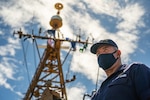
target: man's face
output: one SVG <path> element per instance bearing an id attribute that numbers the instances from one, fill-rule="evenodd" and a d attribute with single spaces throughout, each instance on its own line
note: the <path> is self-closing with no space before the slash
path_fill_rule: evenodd
<path id="1" fill-rule="evenodd" d="M 113 53 L 113 55 L 115 58 L 116 59 L 120 59 L 121 51 L 116 48 L 116 47 L 109 45 L 105 45 L 107 44 L 103 45 L 102 45 L 98 48 L 96 54 L 98 58 L 100 56 L 98 55 L 105 54 Z M 120 60 L 119 62 L 115 62 L 111 67 L 105 70 L 106 73 L 109 77 L 110 73 L 111 73 L 115 70 L 117 69 L 115 68 L 119 68 L 115 66 L 118 65 L 116 66 L 120 66 L 120 62 L 121 64 Z M 116 52 L 115 53 L 115 51 L 116 51 Z M 109 59 L 108 58 L 108 60 L 109 60 Z"/>

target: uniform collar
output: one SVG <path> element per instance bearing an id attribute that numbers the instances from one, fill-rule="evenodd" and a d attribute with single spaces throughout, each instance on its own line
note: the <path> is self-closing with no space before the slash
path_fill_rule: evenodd
<path id="1" fill-rule="evenodd" d="M 120 66 L 118 70 L 119 71 L 121 71 L 125 69 L 127 65 L 125 64 L 124 64 Z"/>
<path id="2" fill-rule="evenodd" d="M 120 67 L 111 75 L 115 74 L 123 72 L 123 70 L 126 68 L 126 64 L 122 64 L 124 65 L 120 65 Z"/>
<path id="3" fill-rule="evenodd" d="M 123 72 L 126 67 L 126 64 L 122 64 L 124 65 L 120 65 L 120 66 L 113 74 L 108 77 L 107 77 L 105 81 L 112 79 L 112 77 L 113 77 Z"/>

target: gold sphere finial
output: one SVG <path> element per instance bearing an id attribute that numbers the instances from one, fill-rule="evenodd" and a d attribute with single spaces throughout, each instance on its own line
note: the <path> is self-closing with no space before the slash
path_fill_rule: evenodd
<path id="1" fill-rule="evenodd" d="M 56 9 L 59 10 L 63 9 L 63 4 L 59 3 L 56 3 L 55 6 Z"/>

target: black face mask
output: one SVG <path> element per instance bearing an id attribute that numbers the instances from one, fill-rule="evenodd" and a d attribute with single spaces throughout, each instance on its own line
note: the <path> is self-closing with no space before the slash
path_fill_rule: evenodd
<path id="1" fill-rule="evenodd" d="M 113 54 L 116 53 L 117 49 L 115 52 L 107 54 L 100 54 L 98 57 L 98 61 L 99 67 L 100 67 L 105 70 L 110 68 L 117 60 L 119 58 L 115 58 Z"/>

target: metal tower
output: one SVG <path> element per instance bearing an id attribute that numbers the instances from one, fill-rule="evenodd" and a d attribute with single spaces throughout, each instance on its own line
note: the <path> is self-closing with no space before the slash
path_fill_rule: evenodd
<path id="1" fill-rule="evenodd" d="M 72 41 L 73 40 L 59 38 L 59 30 L 58 32 L 58 36 L 56 39 L 54 32 L 58 30 L 62 25 L 62 18 L 59 16 L 60 12 L 60 11 L 63 7 L 64 6 L 60 3 L 56 3 L 54 7 L 58 10 L 57 15 L 52 16 L 51 20 L 50 21 L 50 25 L 52 26 L 52 30 L 51 30 L 53 34 L 50 35 L 54 35 L 52 37 L 42 36 L 33 35 L 29 34 L 24 34 L 21 30 L 14 34 L 18 34 L 19 36 L 19 38 L 25 37 L 30 38 L 47 39 L 48 40 L 47 45 L 42 57 L 41 58 L 38 66 L 31 82 L 28 88 L 24 98 L 23 100 L 67 100 L 67 95 L 66 90 L 65 83 L 75 80 L 75 76 L 70 80 L 65 81 L 64 78 L 62 65 L 60 57 L 60 51 L 62 42 L 72 42 L 72 46 L 74 49 L 75 43 L 80 43 L 84 44 L 84 48 L 82 49 L 86 48 L 86 47 L 88 43 L 88 39 L 84 42 L 79 39 L 80 40 Z"/>

